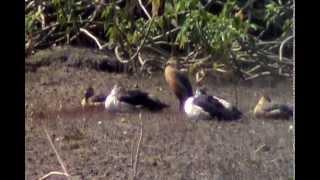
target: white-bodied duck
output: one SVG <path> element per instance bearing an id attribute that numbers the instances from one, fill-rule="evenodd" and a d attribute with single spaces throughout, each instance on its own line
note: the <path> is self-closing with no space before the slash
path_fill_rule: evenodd
<path id="1" fill-rule="evenodd" d="M 137 89 L 135 90 L 127 90 L 120 84 L 115 84 L 110 93 L 107 97 L 104 104 L 107 111 L 114 112 L 131 112 L 138 109 L 143 108 L 152 111 L 158 111 L 163 109 L 169 107 L 167 104 L 163 103 L 155 97 L 146 92 Z"/>
<path id="2" fill-rule="evenodd" d="M 230 103 L 223 99 L 218 97 L 214 96 L 207 95 L 205 90 L 203 89 L 198 88 L 195 95 L 188 98 L 184 104 L 184 110 L 186 114 L 190 119 L 194 119 L 196 120 L 200 119 L 205 120 L 211 119 L 226 120 L 236 120 L 241 118 L 242 114 L 239 110 Z"/>

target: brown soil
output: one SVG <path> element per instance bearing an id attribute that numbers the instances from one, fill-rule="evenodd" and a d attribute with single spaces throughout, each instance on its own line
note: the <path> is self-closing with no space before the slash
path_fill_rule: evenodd
<path id="1" fill-rule="evenodd" d="M 68 66 L 62 61 L 54 64 L 39 65 L 36 70 L 26 72 L 26 105 L 26 116 L 25 120 L 26 130 L 25 140 L 26 144 L 26 179 L 37 179 L 52 171 L 62 171 L 43 129 L 47 128 L 61 157 L 64 162 L 69 173 L 77 179 L 131 179 L 133 171 L 132 163 L 134 159 L 140 132 L 140 125 L 139 112 L 131 114 L 110 114 L 101 109 L 83 110 L 80 106 L 80 99 L 84 89 L 89 85 L 93 85 L 97 92 L 108 93 L 113 85 L 119 81 L 132 88 L 136 83 L 141 88 L 152 93 L 171 106 L 171 107 L 161 112 L 153 113 L 142 111 L 143 133 L 137 170 L 137 179 L 212 179 L 216 180 L 233 179 L 290 179 L 293 175 L 294 152 L 293 143 L 293 132 L 289 130 L 289 126 L 293 125 L 293 121 L 256 119 L 251 116 L 250 111 L 257 101 L 259 95 L 263 92 L 270 94 L 274 101 L 292 104 L 292 94 L 293 90 L 291 81 L 271 82 L 272 86 L 262 80 L 249 84 L 242 84 L 238 85 L 239 107 L 247 115 L 237 122 L 200 121 L 196 123 L 188 121 L 183 114 L 178 113 L 178 102 L 168 88 L 161 74 L 155 74 L 151 77 L 141 77 L 103 72 L 89 66 Z M 208 79 L 206 83 L 210 93 L 223 97 L 234 103 L 234 86 L 227 83 L 222 84 Z M 32 58 L 27 62 L 32 62 Z"/>

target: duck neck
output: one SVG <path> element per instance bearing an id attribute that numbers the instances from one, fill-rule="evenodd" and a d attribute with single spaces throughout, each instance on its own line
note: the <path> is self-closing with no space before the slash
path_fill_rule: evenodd
<path id="1" fill-rule="evenodd" d="M 89 98 L 85 97 L 81 100 L 81 104 L 83 107 L 87 105 L 88 103 L 88 99 Z"/>
<path id="2" fill-rule="evenodd" d="M 261 112 L 264 107 L 265 107 L 267 103 L 264 99 L 260 99 L 258 103 L 257 104 L 254 109 L 254 113 Z"/>

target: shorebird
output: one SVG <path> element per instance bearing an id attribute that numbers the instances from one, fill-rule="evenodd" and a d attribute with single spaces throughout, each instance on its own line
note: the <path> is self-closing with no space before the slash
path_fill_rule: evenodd
<path id="1" fill-rule="evenodd" d="M 179 101 L 179 110 L 182 111 L 183 109 L 183 104 L 186 100 L 188 98 L 192 96 L 193 96 L 193 92 L 191 84 L 187 76 L 183 74 L 177 70 L 177 61 L 175 57 L 171 57 L 166 64 L 165 71 L 164 73 L 165 79 L 170 88 L 175 95 Z"/>
<path id="2" fill-rule="evenodd" d="M 110 93 L 107 97 L 105 101 L 105 107 L 107 111 L 114 112 L 131 112 L 140 108 L 143 108 L 152 111 L 158 111 L 163 109 L 169 107 L 167 104 L 163 103 L 158 99 L 152 95 L 146 92 L 144 92 L 138 89 L 132 90 L 127 90 L 120 84 L 115 84 Z"/>
<path id="3" fill-rule="evenodd" d="M 293 108 L 288 105 L 284 104 L 275 104 L 271 102 L 271 98 L 269 96 L 265 95 L 263 95 L 259 100 L 257 104 L 254 109 L 253 113 L 256 118 L 276 119 L 289 119 L 293 117 Z"/>

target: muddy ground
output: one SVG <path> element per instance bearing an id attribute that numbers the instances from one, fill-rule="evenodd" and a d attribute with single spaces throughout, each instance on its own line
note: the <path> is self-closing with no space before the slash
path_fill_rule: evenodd
<path id="1" fill-rule="evenodd" d="M 275 102 L 293 104 L 292 96 L 293 90 L 291 81 L 268 81 L 261 79 L 249 84 L 243 83 L 238 86 L 239 108 L 245 113 L 245 117 L 236 122 L 200 121 L 196 123 L 188 121 L 183 114 L 178 113 L 178 103 L 168 88 L 161 74 L 155 74 L 151 77 L 140 77 L 131 75 L 103 72 L 87 66 L 73 66 L 61 60 L 55 63 L 43 64 L 32 70 L 26 68 L 25 131 L 26 179 L 37 179 L 52 171 L 62 171 L 57 159 L 44 132 L 44 128 L 48 129 L 55 146 L 66 166 L 67 172 L 76 179 L 131 179 L 133 175 L 133 166 L 142 123 L 143 134 L 139 150 L 140 154 L 137 165 L 136 179 L 209 179 L 218 180 L 241 179 L 248 180 L 281 179 L 285 180 L 293 178 L 294 151 L 293 144 L 293 132 L 288 127 L 293 124 L 293 120 L 274 120 L 254 119 L 250 113 L 261 92 L 269 93 Z M 136 84 L 141 88 L 157 96 L 163 101 L 170 104 L 170 108 L 158 113 L 153 113 L 142 111 L 140 121 L 138 112 L 130 114 L 110 114 L 101 109 L 82 109 L 79 104 L 84 88 L 91 84 L 100 93 L 108 93 L 113 85 L 119 81 L 132 88 Z M 234 86 L 229 83 L 222 83 L 208 78 L 206 82 L 209 92 L 234 102 Z M 53 56 L 51 51 L 44 53 L 47 58 L 53 57 L 59 60 L 59 56 Z M 29 63 L 43 56 L 36 56 L 25 61 Z M 48 179 L 64 179 L 57 176 L 53 176 Z"/>

